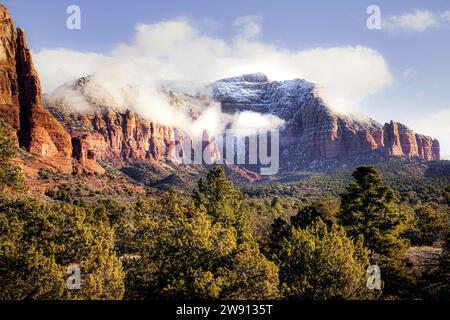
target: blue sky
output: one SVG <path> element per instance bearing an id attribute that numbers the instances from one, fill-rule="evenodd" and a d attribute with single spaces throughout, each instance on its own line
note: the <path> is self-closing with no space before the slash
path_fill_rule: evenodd
<path id="1" fill-rule="evenodd" d="M 296 52 L 317 48 L 329 48 L 347 46 L 361 46 L 372 49 L 382 56 L 392 77 L 392 83 L 361 101 L 361 111 L 381 122 L 393 119 L 403 122 L 418 131 L 438 137 L 442 143 L 443 155 L 450 155 L 449 123 L 450 119 L 450 24 L 443 18 L 446 11 L 450 12 L 450 0 L 421 1 L 417 0 L 373 1 L 356 0 L 340 1 L 329 0 L 315 1 L 283 0 L 279 1 L 233 0 L 222 1 L 200 0 L 173 0 L 157 1 L 129 0 L 125 2 L 101 0 L 90 1 L 86 0 L 42 0 L 38 1 L 20 0 L 2 0 L 2 4 L 8 8 L 16 24 L 26 29 L 29 46 L 37 53 L 45 49 L 67 49 L 82 52 L 109 53 L 121 43 L 130 43 L 136 34 L 135 25 L 140 23 L 149 25 L 182 17 L 189 19 L 190 23 L 208 37 L 231 41 L 236 34 L 235 20 L 243 16 L 257 16 L 262 30 L 258 37 L 258 41 Z M 381 7 L 382 21 L 397 23 L 397 29 L 368 30 L 366 26 L 366 9 L 371 3 Z M 65 23 L 67 18 L 66 9 L 71 3 L 80 6 L 82 13 L 82 29 L 74 31 L 66 28 Z M 420 30 L 408 27 L 415 22 L 404 15 L 413 14 L 419 10 L 433 14 L 431 23 Z"/>

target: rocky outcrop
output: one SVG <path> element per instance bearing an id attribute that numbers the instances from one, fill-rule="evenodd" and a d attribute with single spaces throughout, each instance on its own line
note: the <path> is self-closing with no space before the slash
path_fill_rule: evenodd
<path id="1" fill-rule="evenodd" d="M 0 116 L 3 121 L 10 125 L 12 131 L 17 132 L 20 126 L 19 113 L 19 92 L 17 79 L 16 60 L 17 35 L 16 30 L 8 13 L 4 7 L 0 5 L 0 78 Z"/>
<path id="2" fill-rule="evenodd" d="M 19 138 L 21 145 L 27 149 L 30 153 L 50 157 L 57 156 L 70 157 L 72 152 L 70 137 L 59 122 L 43 107 L 42 100 L 42 95 L 40 83 L 38 76 L 34 68 L 31 56 L 27 48 L 23 30 L 17 29 L 17 50 L 16 54 L 17 62 L 17 77 L 19 92 L 20 114 L 20 125 Z"/>
<path id="3" fill-rule="evenodd" d="M 326 106 L 314 84 L 301 80 L 294 80 L 279 82 L 270 82 L 267 77 L 261 74 L 255 74 L 221 80 L 213 84 L 209 88 L 214 98 L 222 104 L 223 110 L 230 113 L 249 110 L 278 116 L 286 121 L 286 125 L 281 134 L 281 164 L 286 168 L 291 169 L 297 165 L 302 166 L 306 164 L 318 161 L 337 160 L 372 159 L 377 156 L 386 157 L 390 156 L 412 158 L 421 158 L 427 160 L 440 160 L 439 147 L 439 142 L 429 137 L 417 134 L 402 124 L 392 122 L 383 126 L 370 118 L 362 116 L 349 116 L 336 113 Z"/>
<path id="4" fill-rule="evenodd" d="M 70 115 L 63 121 L 69 129 L 75 117 L 78 129 L 70 129 L 72 137 L 73 155 L 81 164 L 85 165 L 92 161 L 102 160 L 117 164 L 119 166 L 125 163 L 148 163 L 157 164 L 175 160 L 175 152 L 180 152 L 180 157 L 189 152 L 187 148 L 195 148 L 190 136 L 178 129 L 158 124 L 140 117 L 135 113 L 128 110 L 124 112 L 105 109 L 101 109 L 89 115 Z M 205 132 L 202 141 L 204 151 L 212 142 Z M 217 151 L 214 145 L 211 150 L 213 160 L 218 158 Z"/>
<path id="5" fill-rule="evenodd" d="M 20 146 L 26 149 L 29 153 L 46 158 L 51 165 L 61 171 L 68 173 L 72 173 L 72 148 L 70 136 L 63 127 L 43 106 L 42 102 L 40 81 L 33 64 L 31 55 L 27 47 L 23 29 L 15 29 L 11 19 L 5 8 L 0 5 L 0 12 L 1 26 L 0 37 L 1 41 L 0 46 L 1 85 L 0 94 L 0 114 L 3 119 L 17 135 Z"/>
<path id="6" fill-rule="evenodd" d="M 218 159 L 219 153 L 211 137 L 205 131 L 199 139 L 194 139 L 186 132 L 181 129 L 162 124 L 156 123 L 118 105 L 111 96 L 98 94 L 104 90 L 97 83 L 93 84 L 90 78 L 83 78 L 61 87 L 65 90 L 72 90 L 72 94 L 80 95 L 90 107 L 82 112 L 74 112 L 72 108 L 65 104 L 64 94 L 61 99 L 48 98 L 47 107 L 50 111 L 64 126 L 72 137 L 73 156 L 83 167 L 84 171 L 100 173 L 104 170 L 98 165 L 99 160 L 111 163 L 118 167 L 135 163 L 149 163 L 158 166 L 165 162 L 177 162 L 177 158 L 186 157 L 187 154 L 192 154 L 195 147 L 195 141 L 201 141 L 203 150 L 209 149 L 210 155 L 210 161 L 213 162 Z M 185 97 L 181 94 L 168 93 L 171 99 L 176 99 L 171 103 L 188 103 L 192 97 Z M 92 90 L 93 86 L 97 90 Z"/>
<path id="7" fill-rule="evenodd" d="M 384 135 L 385 137 L 384 144 L 386 155 L 391 156 L 396 156 L 410 158 L 418 157 L 427 160 L 440 160 L 440 147 L 438 141 L 430 137 L 414 133 L 414 132 L 403 124 L 392 121 L 388 124 L 385 124 L 384 129 Z"/>
<path id="8" fill-rule="evenodd" d="M 136 162 L 143 161 L 156 162 L 168 160 L 175 146 L 175 136 L 174 129 L 167 126 L 159 125 L 143 119 L 139 117 L 134 113 L 130 111 L 123 112 L 106 109 L 100 109 L 93 113 L 83 115 L 69 115 L 69 121 L 63 121 L 68 126 L 74 141 L 78 142 L 74 144 L 74 157 L 83 162 L 87 159 Z M 75 129 L 70 127 L 70 122 L 74 120 L 72 116 L 75 116 L 77 124 L 82 125 Z M 76 147 L 81 144 L 80 148 Z"/>

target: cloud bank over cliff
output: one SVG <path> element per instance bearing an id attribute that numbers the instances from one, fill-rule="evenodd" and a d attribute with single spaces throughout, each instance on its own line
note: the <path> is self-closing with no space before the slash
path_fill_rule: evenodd
<path id="1" fill-rule="evenodd" d="M 339 112 L 358 112 L 360 102 L 368 96 L 376 93 L 391 85 L 393 81 L 390 71 L 382 55 L 376 51 L 362 46 L 347 46 L 328 48 L 313 48 L 301 51 L 293 51 L 259 40 L 262 32 L 261 17 L 247 16 L 236 19 L 234 26 L 237 34 L 229 41 L 212 36 L 195 27 L 195 22 L 182 18 L 151 24 L 138 24 L 136 28 L 134 39 L 128 43 L 119 44 L 109 54 L 101 54 L 90 52 L 81 52 L 64 49 L 49 49 L 35 53 L 35 61 L 43 83 L 44 91 L 49 92 L 65 82 L 94 73 L 105 79 L 114 79 L 123 83 L 139 86 L 145 86 L 159 82 L 168 83 L 193 92 L 205 85 L 222 78 L 248 73 L 262 72 L 268 75 L 271 80 L 283 80 L 295 78 L 303 78 L 317 84 L 321 89 L 321 95 L 331 108 Z"/>
<path id="2" fill-rule="evenodd" d="M 155 123 L 181 129 L 193 136 L 202 137 L 205 130 L 211 135 L 218 135 L 223 133 L 225 129 L 233 129 L 236 134 L 243 134 L 250 135 L 255 134 L 260 130 L 270 130 L 284 127 L 285 121 L 274 115 L 248 111 L 231 114 L 223 112 L 220 104 L 209 98 L 200 98 L 180 93 L 169 91 L 166 87 L 158 85 L 130 85 L 121 79 L 112 78 L 112 75 L 99 72 L 91 76 L 67 83 L 57 88 L 51 93 L 46 95 L 45 100 L 52 106 L 57 106 L 63 111 L 71 113 L 76 112 L 83 114 L 91 113 L 100 107 L 107 107 L 124 112 L 128 109 Z"/>

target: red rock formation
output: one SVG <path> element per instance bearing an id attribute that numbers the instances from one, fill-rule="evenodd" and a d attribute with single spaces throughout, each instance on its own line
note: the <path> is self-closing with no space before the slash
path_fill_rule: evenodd
<path id="1" fill-rule="evenodd" d="M 105 108 L 99 108 L 88 114 L 58 112 L 58 120 L 65 126 L 72 136 L 73 157 L 89 171 L 100 173 L 104 171 L 99 165 L 95 166 L 98 161 L 105 161 L 114 164 L 119 167 L 127 163 L 139 163 L 146 162 L 158 165 L 165 161 L 175 161 L 175 155 L 176 151 L 180 152 L 180 156 L 183 156 L 194 147 L 190 137 L 184 132 L 169 126 L 157 124 L 142 118 L 133 112 L 116 110 Z M 209 148 L 212 160 L 216 160 L 218 156 L 218 150 L 209 136 L 205 133 L 202 138 L 203 149 Z M 50 108 L 55 114 L 62 109 L 58 108 Z"/>
<path id="2" fill-rule="evenodd" d="M 19 93 L 17 80 L 16 63 L 16 42 L 17 34 L 11 19 L 8 13 L 4 7 L 0 5 L 0 78 L 0 118 L 5 122 L 10 125 L 12 131 L 17 132 L 20 126 L 19 115 Z"/>
<path id="3" fill-rule="evenodd" d="M 0 113 L 2 119 L 6 121 L 19 138 L 20 146 L 25 148 L 28 152 L 48 159 L 52 166 L 66 173 L 72 173 L 72 149 L 70 136 L 59 122 L 44 108 L 42 103 L 40 82 L 34 67 L 30 53 L 27 47 L 24 33 L 22 29 L 15 29 L 11 19 L 5 8 L 0 5 L 0 22 L 1 26 L 0 37 L 0 64 L 1 68 Z"/>
<path id="4" fill-rule="evenodd" d="M 361 156 L 381 149 L 385 156 L 412 158 L 421 158 L 427 160 L 440 160 L 439 142 L 427 136 L 417 134 L 404 125 L 393 121 L 382 127 L 372 120 L 357 121 L 346 116 L 323 111 L 308 106 L 302 108 L 295 122 L 289 123 L 289 133 L 295 135 L 291 139 L 294 145 L 294 155 L 303 154 L 306 159 L 342 159 L 350 156 Z"/>
<path id="5" fill-rule="evenodd" d="M 426 160 L 440 160 L 440 151 L 439 142 L 427 136 L 416 134 L 413 131 L 402 124 L 392 121 L 388 124 L 385 124 L 384 129 L 384 133 L 385 137 L 384 142 L 384 148 L 386 155 L 410 158 L 422 158 Z"/>
<path id="6" fill-rule="evenodd" d="M 92 114 L 84 115 L 70 115 L 70 117 L 76 117 L 78 122 L 88 130 L 79 130 L 70 128 L 71 118 L 63 120 L 73 136 L 82 141 L 82 147 L 84 154 L 90 153 L 92 157 L 98 160 L 120 161 L 124 160 L 132 162 L 141 161 L 157 162 L 169 159 L 172 151 L 175 145 L 174 134 L 174 129 L 167 126 L 158 125 L 138 117 L 136 114 L 130 111 L 123 112 L 103 109 Z M 77 159 L 81 159 L 86 158 L 75 147 L 74 154 Z"/>
<path id="7" fill-rule="evenodd" d="M 384 140 L 385 150 L 387 155 L 398 156 L 402 156 L 403 154 L 402 148 L 401 145 L 400 136 L 397 123 L 391 121 L 391 123 L 384 126 Z"/>
<path id="8" fill-rule="evenodd" d="M 20 114 L 20 121 L 21 127 L 19 133 L 19 137 L 22 145 L 31 153 L 50 157 L 57 156 L 70 157 L 72 152 L 70 137 L 59 122 L 43 107 L 41 96 L 42 96 L 39 78 L 34 68 L 31 56 L 27 47 L 23 30 L 17 29 L 17 70 L 19 90 Z"/>
<path id="9" fill-rule="evenodd" d="M 384 126 L 368 118 L 355 118 L 333 112 L 322 104 L 322 100 L 312 93 L 304 96 L 300 104 L 295 98 L 295 93 L 282 91 L 279 99 L 258 98 L 254 101 L 245 98 L 243 104 L 227 101 L 228 108 L 239 108 L 251 109 L 254 105 L 261 108 L 268 101 L 283 101 L 274 109 L 265 113 L 276 112 L 286 120 L 286 126 L 280 136 L 281 165 L 290 170 L 292 166 L 313 164 L 318 160 L 325 160 L 335 162 L 342 160 L 349 164 L 353 160 L 361 162 L 375 160 L 381 156 L 394 156 L 412 158 L 418 157 L 428 160 L 439 159 L 439 143 L 426 136 L 418 135 L 403 125 L 393 122 Z M 185 157 L 194 146 L 190 138 L 185 132 L 144 119 L 130 111 L 124 111 L 110 98 L 104 98 L 96 93 L 103 90 L 100 84 L 91 85 L 90 78 L 82 78 L 66 88 L 81 94 L 92 107 L 92 111 L 87 114 L 74 113 L 69 106 L 65 106 L 63 100 L 49 101 L 49 108 L 64 125 L 74 139 L 74 157 L 85 166 L 95 160 L 103 160 L 121 165 L 128 162 L 148 162 L 156 164 L 166 161 L 173 161 L 176 154 Z M 217 147 L 205 131 L 202 138 L 202 149 L 209 147 L 208 151 L 214 161 L 220 156 Z M 258 87 L 253 98 L 265 91 Z M 274 103 L 270 103 L 267 108 L 271 108 Z M 274 90 L 267 90 L 272 95 Z M 286 99 L 286 95 L 293 98 Z M 180 94 L 179 99 L 184 99 Z"/>
<path id="10" fill-rule="evenodd" d="M 106 171 L 101 167 L 97 161 L 97 155 L 96 150 L 99 149 L 95 146 L 102 145 L 101 149 L 105 149 L 104 142 L 100 137 L 93 135 L 83 135 L 72 138 L 73 154 L 74 159 L 76 159 L 80 165 L 75 167 L 74 171 L 78 173 L 91 173 L 102 174 Z"/>
<path id="11" fill-rule="evenodd" d="M 422 158 L 426 160 L 436 160 L 440 158 L 439 151 L 439 142 L 429 137 L 418 135 L 404 125 L 393 122 L 384 126 L 369 118 L 360 116 L 352 117 L 335 112 L 320 98 L 320 89 L 313 84 L 301 79 L 297 79 L 279 82 L 275 81 L 271 82 L 263 74 L 255 74 L 220 80 L 209 86 L 214 98 L 221 103 L 223 110 L 230 113 L 242 111 L 253 111 L 277 116 L 285 121 L 285 127 L 280 132 L 280 149 L 281 159 L 280 164 L 290 171 L 294 167 L 304 168 L 310 166 L 318 168 L 323 164 L 331 163 L 331 167 L 338 163 L 342 164 L 363 163 L 367 161 L 375 161 L 381 157 L 391 157 Z"/>

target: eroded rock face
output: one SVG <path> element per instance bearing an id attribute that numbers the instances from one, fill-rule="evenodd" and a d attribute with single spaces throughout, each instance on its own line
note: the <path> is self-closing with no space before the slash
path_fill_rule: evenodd
<path id="1" fill-rule="evenodd" d="M 0 37 L 0 62 L 1 70 L 0 75 L 1 79 L 0 90 L 0 115 L 3 119 L 17 135 L 20 146 L 25 148 L 30 153 L 48 159 L 48 162 L 61 171 L 68 173 L 72 173 L 72 149 L 70 136 L 59 122 L 43 107 L 40 82 L 32 61 L 31 55 L 27 47 L 23 29 L 16 29 L 6 9 L 0 5 L 0 22 L 1 26 Z"/>
<path id="2" fill-rule="evenodd" d="M 370 157 L 377 153 L 383 156 L 392 156 L 412 158 L 421 158 L 427 160 L 436 160 L 440 158 L 438 141 L 426 136 L 416 134 L 404 125 L 394 122 L 384 126 L 367 117 L 352 117 L 336 113 L 326 107 L 314 85 L 303 80 L 292 80 L 280 82 L 270 82 L 264 75 L 256 74 L 220 80 L 210 86 L 213 97 L 221 103 L 224 111 L 231 113 L 247 110 L 276 115 L 286 121 L 285 129 L 281 133 L 281 164 L 286 167 L 291 167 L 296 164 L 309 163 L 316 160 L 330 160 L 349 159 Z"/>
<path id="3" fill-rule="evenodd" d="M 82 141 L 82 149 L 74 148 L 74 156 L 78 159 L 82 161 L 87 158 L 100 160 L 119 161 L 123 160 L 132 162 L 139 161 L 145 161 L 156 162 L 170 159 L 170 155 L 175 145 L 175 138 L 174 129 L 167 126 L 159 125 L 143 119 L 139 117 L 134 113 L 130 111 L 123 112 L 105 109 L 101 109 L 89 114 L 71 114 L 64 122 L 70 129 L 70 122 L 77 121 L 77 128 L 71 128 L 71 135 L 78 140 Z"/>
<path id="4" fill-rule="evenodd" d="M 212 138 L 205 132 L 200 136 L 195 138 L 182 129 L 158 123 L 143 117 L 117 102 L 101 84 L 89 77 L 85 77 L 59 87 L 58 94 L 49 95 L 46 101 L 46 107 L 63 125 L 72 137 L 73 151 L 73 157 L 84 166 L 88 164 L 91 169 L 95 166 L 91 163 L 101 161 L 112 163 L 118 167 L 132 163 L 149 163 L 160 166 L 164 162 L 171 162 L 178 163 L 181 158 L 186 158 L 189 154 L 194 155 L 195 143 L 201 143 L 202 150 L 208 149 L 209 154 L 207 158 L 209 162 L 213 162 L 219 158 L 219 152 Z M 166 95 L 168 103 L 194 116 L 198 113 L 199 105 L 197 98 L 165 89 L 160 94 Z M 68 93 L 83 101 L 84 109 L 76 108 L 70 100 L 66 99 Z"/>
<path id="5" fill-rule="evenodd" d="M 194 138 L 185 129 L 165 125 L 143 117 L 138 113 L 130 111 L 123 103 L 119 103 L 94 77 L 85 77 L 59 87 L 56 92 L 45 99 L 47 108 L 70 133 L 74 148 L 73 157 L 84 165 L 92 160 L 109 162 L 118 167 L 132 163 L 149 163 L 159 166 L 166 162 L 180 163 L 181 159 L 191 158 L 193 161 L 195 147 L 199 145 L 205 153 L 208 164 L 216 161 L 220 156 L 219 152 L 213 138 L 206 132 Z M 202 104 L 197 97 L 171 91 L 166 88 L 161 88 L 160 94 L 177 110 L 193 117 L 198 116 Z M 66 98 L 68 94 L 75 97 L 83 102 L 84 108 L 76 110 L 71 100 Z M 132 96 L 134 92 L 129 87 L 130 91 L 125 92 Z"/>
<path id="6" fill-rule="evenodd" d="M 93 110 L 87 113 L 67 112 L 63 106 L 53 105 L 48 108 L 68 130 L 72 136 L 73 156 L 88 172 L 102 173 L 104 170 L 98 165 L 98 161 L 104 161 L 120 167 L 126 164 L 135 163 L 149 163 L 157 165 L 167 162 L 176 162 L 177 152 L 180 159 L 190 153 L 193 154 L 194 142 L 191 136 L 182 130 L 165 125 L 158 124 L 143 118 L 129 110 L 121 110 L 105 106 L 93 106 Z M 206 132 L 200 137 L 203 151 L 209 148 L 211 162 L 218 160 L 219 152 L 212 139 Z"/>
<path id="7" fill-rule="evenodd" d="M 105 109 L 100 109 L 90 114 L 67 114 L 61 118 L 63 123 L 69 128 L 72 136 L 73 156 L 83 165 L 93 161 L 101 160 L 115 163 L 119 166 L 124 163 L 141 163 L 148 162 L 154 164 L 170 161 L 174 163 L 175 153 L 179 152 L 180 157 L 184 156 L 189 148 L 195 148 L 190 136 L 178 129 L 169 126 L 157 124 L 142 118 L 128 110 L 124 112 Z M 211 154 L 213 161 L 218 158 L 218 152 L 208 135 L 204 133 L 202 141 L 204 150 L 212 143 Z M 75 122 L 75 126 L 71 127 Z"/>
<path id="8" fill-rule="evenodd" d="M 43 107 L 42 100 L 42 93 L 39 79 L 34 67 L 30 53 L 27 48 L 23 30 L 17 29 L 17 50 L 16 54 L 17 60 L 17 77 L 19 92 L 20 114 L 20 129 L 19 133 L 20 143 L 31 153 L 48 157 L 58 156 L 67 157 L 71 156 L 72 150 L 70 137 L 61 124 Z"/>
<path id="9" fill-rule="evenodd" d="M 17 34 L 10 16 L 4 7 L 0 5 L 0 78 L 0 116 L 3 121 L 10 125 L 11 129 L 16 132 L 18 131 L 20 126 L 19 115 L 19 93 L 17 80 L 16 59 Z"/>
<path id="10" fill-rule="evenodd" d="M 414 132 L 403 124 L 392 121 L 388 124 L 385 124 L 384 129 L 385 136 L 384 147 L 387 156 L 397 156 L 409 158 L 421 158 L 425 160 L 440 160 L 440 146 L 438 141 L 430 137 L 414 133 Z"/>

